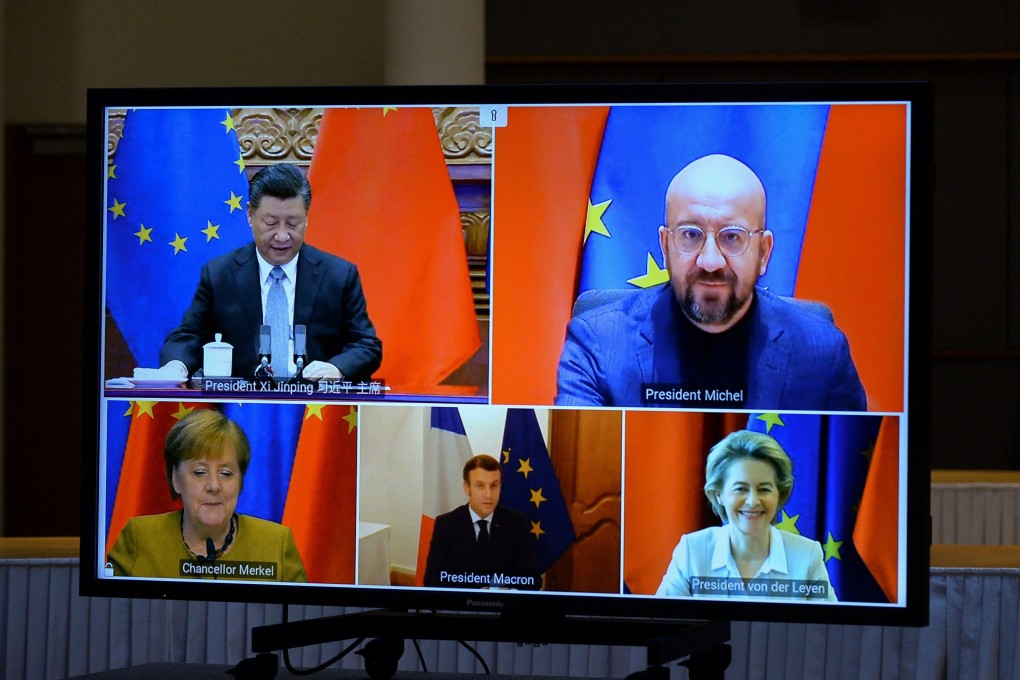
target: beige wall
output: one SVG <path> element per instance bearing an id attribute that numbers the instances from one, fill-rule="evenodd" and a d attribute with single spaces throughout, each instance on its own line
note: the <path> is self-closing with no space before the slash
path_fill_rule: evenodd
<path id="1" fill-rule="evenodd" d="M 484 5 L 474 0 L 386 0 L 298 0 L 286 3 L 255 0 L 231 4 L 197 0 L 139 2 L 128 0 L 66 0 L 59 3 L 23 0 L 5 3 L 9 30 L 4 31 L 6 121 L 12 123 L 84 123 L 85 93 L 89 87 L 347 85 L 462 83 L 481 83 L 484 77 Z"/>
<path id="2" fill-rule="evenodd" d="M 286 3 L 254 0 L 238 3 L 219 3 L 206 0 L 177 0 L 170 2 L 68 0 L 58 3 L 22 0 L 6 3 L 4 94 L 7 123 L 84 123 L 87 87 L 309 85 L 370 85 L 384 82 L 384 12 L 381 3 L 369 1 L 300 0 Z"/>
<path id="3" fill-rule="evenodd" d="M 385 64 L 385 83 L 390 85 L 411 84 L 439 84 L 448 83 L 483 84 L 485 77 L 485 4 L 480 0 L 386 0 L 385 33 L 386 37 Z"/>

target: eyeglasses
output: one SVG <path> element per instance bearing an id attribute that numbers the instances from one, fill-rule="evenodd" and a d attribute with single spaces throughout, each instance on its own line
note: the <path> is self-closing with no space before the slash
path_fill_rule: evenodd
<path id="1" fill-rule="evenodd" d="M 676 248 L 679 253 L 685 255 L 695 255 L 701 252 L 709 236 L 713 236 L 720 251 L 727 257 L 737 257 L 744 254 L 748 247 L 752 236 L 762 233 L 764 229 L 749 230 L 741 226 L 732 225 L 723 227 L 716 232 L 706 232 L 698 226 L 685 226 L 673 228 L 674 242 Z"/>

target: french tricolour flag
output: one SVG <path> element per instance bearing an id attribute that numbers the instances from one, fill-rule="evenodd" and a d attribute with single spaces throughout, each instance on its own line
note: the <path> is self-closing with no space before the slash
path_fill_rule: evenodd
<path id="1" fill-rule="evenodd" d="M 415 581 L 417 585 L 423 585 L 426 563 L 436 517 L 465 503 L 463 488 L 463 466 L 473 455 L 458 409 L 454 407 L 434 407 L 425 410 L 425 433 L 423 457 L 423 504 Z"/>

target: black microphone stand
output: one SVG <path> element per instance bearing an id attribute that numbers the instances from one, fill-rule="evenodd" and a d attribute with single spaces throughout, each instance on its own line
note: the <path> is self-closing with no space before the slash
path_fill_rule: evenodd
<path id="1" fill-rule="evenodd" d="M 254 372 L 254 382 L 257 390 L 264 391 L 277 389 L 277 382 L 273 375 L 271 367 L 271 354 L 265 353 L 260 353 L 259 358 L 259 363 Z"/>
<path id="2" fill-rule="evenodd" d="M 315 385 L 317 382 L 306 379 L 303 375 L 303 371 L 307 363 L 306 344 L 307 333 L 305 324 L 296 324 L 294 327 L 294 360 L 296 367 L 295 375 L 288 382 L 295 385 Z"/>
<path id="3" fill-rule="evenodd" d="M 307 357 L 303 354 L 296 354 L 294 358 L 295 360 L 296 370 L 294 374 L 288 382 L 288 384 L 303 385 L 315 385 L 316 381 L 308 379 L 303 376 L 303 371 L 307 362 Z"/>

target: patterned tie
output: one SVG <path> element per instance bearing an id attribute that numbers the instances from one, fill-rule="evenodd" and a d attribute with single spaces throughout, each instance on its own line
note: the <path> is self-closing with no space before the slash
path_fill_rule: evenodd
<path id="1" fill-rule="evenodd" d="M 272 364 L 274 377 L 278 379 L 288 378 L 289 350 L 289 311 L 287 297 L 282 284 L 285 274 L 281 267 L 276 266 L 270 271 L 270 276 L 273 280 L 268 293 L 266 304 L 265 321 L 271 328 L 271 342 Z"/>

